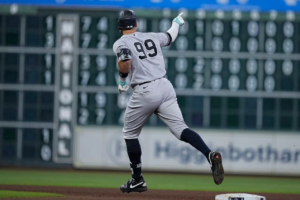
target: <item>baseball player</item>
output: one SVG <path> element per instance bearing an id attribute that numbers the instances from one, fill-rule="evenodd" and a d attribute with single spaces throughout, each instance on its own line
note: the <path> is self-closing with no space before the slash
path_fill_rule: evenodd
<path id="1" fill-rule="evenodd" d="M 180 26 L 184 25 L 184 21 L 180 14 L 173 20 L 172 25 L 166 33 L 142 33 L 136 31 L 137 25 L 135 13 L 131 10 L 125 10 L 120 12 L 118 23 L 118 28 L 122 35 L 113 45 L 113 50 L 118 59 L 119 73 L 118 89 L 120 93 L 128 90 L 129 86 L 126 82 L 126 78 L 129 77 L 133 93 L 127 105 L 124 118 L 123 136 L 125 140 L 131 168 L 132 172 L 132 178 L 126 183 L 120 186 L 120 190 L 124 193 L 147 191 L 147 186 L 142 174 L 141 154 L 142 155 L 140 144 L 138 138 L 145 123 L 154 112 L 168 127 L 172 134 L 180 140 L 190 144 L 205 155 L 210 165 L 214 181 L 217 185 L 221 184 L 224 178 L 224 170 L 222 164 L 222 158 L 220 153 L 211 151 L 199 135 L 188 127 L 185 123 L 180 109 L 178 105 L 175 91 L 170 81 L 165 78 L 166 72 L 162 48 L 171 44 L 177 37 Z"/>

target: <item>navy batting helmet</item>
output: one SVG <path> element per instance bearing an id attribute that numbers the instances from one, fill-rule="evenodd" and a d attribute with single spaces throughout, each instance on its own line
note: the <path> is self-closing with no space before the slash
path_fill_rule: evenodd
<path id="1" fill-rule="evenodd" d="M 118 23 L 118 30 L 120 31 L 125 30 L 129 30 L 135 27 L 136 25 L 136 17 L 134 11 L 126 9 L 126 10 L 121 11 L 119 16 Z"/>

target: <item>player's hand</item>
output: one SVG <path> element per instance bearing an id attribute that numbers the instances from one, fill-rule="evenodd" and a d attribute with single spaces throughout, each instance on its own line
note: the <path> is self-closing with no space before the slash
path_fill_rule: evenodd
<path id="1" fill-rule="evenodd" d="M 175 18 L 174 18 L 173 22 L 174 22 L 180 25 L 180 26 L 184 25 L 185 22 L 184 21 L 182 17 L 180 16 L 184 14 L 182 13 L 181 13 Z"/>
<path id="2" fill-rule="evenodd" d="M 126 83 L 126 81 L 122 82 L 123 81 L 118 81 L 118 88 L 120 95 L 122 92 L 126 92 L 129 88 L 129 87 Z"/>

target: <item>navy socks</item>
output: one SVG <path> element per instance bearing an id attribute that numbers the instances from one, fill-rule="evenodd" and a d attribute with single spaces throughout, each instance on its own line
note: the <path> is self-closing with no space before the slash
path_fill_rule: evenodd
<path id="1" fill-rule="evenodd" d="M 141 176 L 142 172 L 141 163 L 141 156 L 142 154 L 140 144 L 138 140 L 139 139 L 125 139 L 126 144 L 127 148 L 127 150 L 130 162 L 131 162 L 130 165 L 132 172 L 132 178 L 133 178 L 138 181 Z"/>
<path id="2" fill-rule="evenodd" d="M 192 130 L 188 128 L 184 130 L 183 131 L 181 135 L 181 140 L 185 142 L 190 144 L 198 150 L 204 154 L 208 161 L 209 159 L 209 154 L 211 151 L 202 139 L 199 134 L 198 134 Z"/>

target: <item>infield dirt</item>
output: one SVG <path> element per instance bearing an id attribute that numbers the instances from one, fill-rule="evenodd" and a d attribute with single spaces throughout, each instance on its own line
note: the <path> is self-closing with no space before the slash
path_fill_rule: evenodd
<path id="1" fill-rule="evenodd" d="M 98 199 L 103 200 L 215 200 L 215 195 L 224 193 L 225 192 L 216 192 L 194 191 L 181 191 L 159 190 L 150 190 L 146 192 L 142 193 L 131 193 L 129 194 L 120 192 L 120 189 L 87 188 L 65 187 L 39 186 L 32 186 L 4 185 L 0 185 L 0 190 L 28 191 L 39 192 L 43 192 L 56 193 L 64 195 L 66 197 L 54 197 L 32 198 L 22 198 L 22 200 L 31 200 L 35 199 L 50 200 L 94 200 Z M 269 200 L 281 200 L 285 199 L 290 200 L 300 200 L 300 195 L 284 194 L 267 194 L 261 193 L 257 195 L 265 196 Z M 225 193 L 230 193 L 229 191 Z"/>

